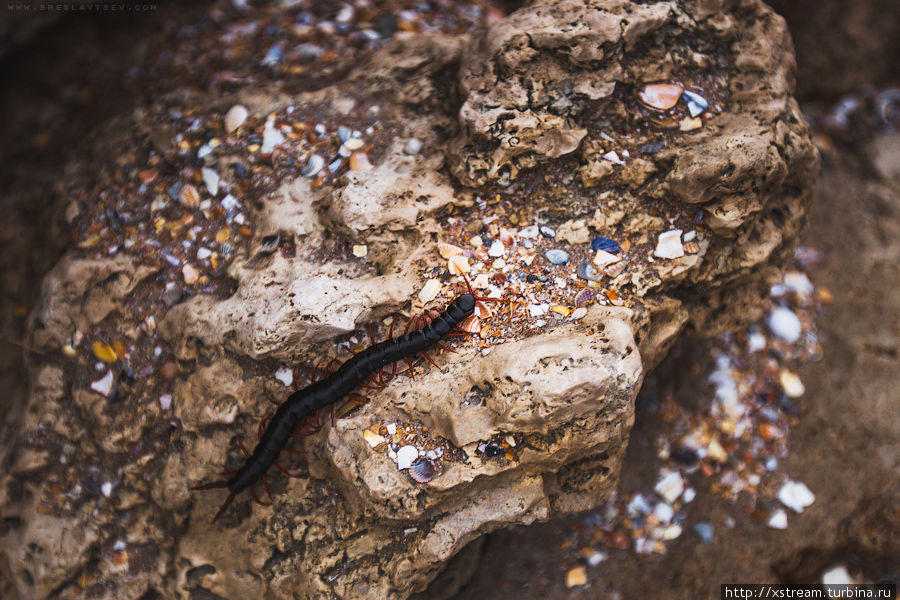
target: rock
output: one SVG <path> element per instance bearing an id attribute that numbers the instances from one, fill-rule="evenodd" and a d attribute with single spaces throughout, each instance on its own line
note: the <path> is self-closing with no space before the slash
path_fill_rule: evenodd
<path id="1" fill-rule="evenodd" d="M 53 431 L 52 443 L 30 442 L 47 466 L 39 477 L 16 459 L 0 481 L 0 507 L 9 524 L 0 542 L 5 566 L 23 597 L 70 596 L 85 582 L 99 582 L 88 593 L 108 597 L 404 597 L 424 588 L 465 544 L 495 529 L 595 509 L 613 491 L 634 418 L 633 402 L 645 377 L 685 328 L 704 336 L 752 318 L 764 305 L 760 296 L 792 253 L 816 172 L 816 155 L 789 88 L 793 63 L 783 24 L 761 2 L 694 4 L 540 0 L 492 22 L 486 31 L 399 33 L 380 48 L 336 66 L 332 60 L 302 62 L 302 49 L 285 48 L 271 65 L 275 78 L 230 79 L 227 105 L 184 88 L 111 123 L 60 178 L 61 198 L 78 199 L 79 214 L 72 217 L 77 242 L 47 276 L 28 342 L 52 358 L 33 353 L 33 379 L 54 382 L 32 387 L 22 427 Z M 274 508 L 254 506 L 242 493 L 216 524 L 211 524 L 225 491 L 188 489 L 233 466 L 241 454 L 230 445 L 236 437 L 255 441 L 259 422 L 289 393 L 274 374 L 297 365 L 299 386 L 333 357 L 357 348 L 370 324 L 381 340 L 397 317 L 417 321 L 421 303 L 442 307 L 465 288 L 461 273 L 489 294 L 513 280 L 529 298 L 506 335 L 485 315 L 478 341 L 448 341 L 456 352 L 432 356 L 438 367 L 418 361 L 413 378 L 398 373 L 384 387 L 364 391 L 368 402 L 350 412 L 338 405 L 334 424 L 322 413 L 322 431 L 295 441 L 306 455 L 280 457 L 291 468 L 304 467 L 304 476 L 287 479 L 272 471 Z M 696 81 L 678 82 L 712 101 L 691 134 L 662 130 L 635 96 L 624 102 L 613 90 L 633 88 L 695 70 L 686 62 L 697 43 L 721 57 Z M 127 340 L 135 371 L 150 366 L 142 399 L 112 403 L 89 388 L 101 374 L 58 351 L 65 346 L 77 357 L 87 339 Z M 166 120 L 165 142 L 153 146 L 165 165 L 152 184 L 158 191 L 198 182 L 204 166 L 224 175 L 229 194 L 194 206 L 169 205 L 146 211 L 155 196 L 123 193 L 121 184 L 142 169 L 148 134 Z M 591 237 L 607 236 L 621 244 L 616 273 L 602 278 L 617 295 L 603 294 L 577 275 L 581 264 L 592 268 Z M 649 259 L 660 232 L 700 231 L 695 252 L 676 259 Z M 217 143 L 222 109 L 239 100 L 249 113 L 268 116 Z M 115 200 L 133 214 L 133 246 L 119 245 L 105 209 Z M 562 318 L 572 308 L 538 295 L 541 289 L 577 285 L 583 306 Z M 385 422 L 426 431 L 434 446 L 417 446 L 381 428 Z M 413 466 L 419 449 L 447 448 L 416 480 L 398 465 Z M 667 473 L 656 489 L 670 504 L 685 492 L 681 474 Z M 527 441 L 509 447 L 514 459 L 477 450 L 499 435 Z M 723 371 L 715 409 L 731 414 L 728 379 Z M 204 27 L 228 45 L 228 12 Z M 227 51 L 214 61 L 222 75 L 239 70 Z M 129 569 L 107 558 L 127 539 Z M 352 161 L 351 170 L 323 168 L 337 154 Z M 83 237 L 76 224 L 98 223 L 102 235 Z M 73 492 L 91 474 L 92 496 Z M 681 120 L 689 110 L 682 101 L 670 109 Z M 662 530 L 664 538 L 681 534 L 680 523 Z M 430 152 L 408 153 L 413 138 Z M 552 240 L 534 222 L 556 229 Z"/>

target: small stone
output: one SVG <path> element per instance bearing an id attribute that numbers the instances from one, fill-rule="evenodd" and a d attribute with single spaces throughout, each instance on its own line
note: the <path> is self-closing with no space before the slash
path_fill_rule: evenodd
<path id="1" fill-rule="evenodd" d="M 190 264 L 188 263 L 183 266 L 182 271 L 184 280 L 186 284 L 190 285 L 196 282 L 199 278 L 199 272 Z"/>
<path id="2" fill-rule="evenodd" d="M 672 524 L 664 528 L 660 537 L 664 540 L 669 541 L 676 539 L 680 536 L 683 531 L 681 525 L 677 524 Z"/>
<path id="3" fill-rule="evenodd" d="M 101 492 L 105 498 L 110 498 L 113 486 L 111 482 L 104 482 L 101 486 Z"/>
<path id="4" fill-rule="evenodd" d="M 386 429 L 389 435 L 395 435 L 397 432 L 397 427 L 395 423 L 390 423 L 386 425 Z"/>
<path id="5" fill-rule="evenodd" d="M 212 253 L 210 249 L 203 247 L 197 248 L 196 256 L 198 260 L 204 260 L 210 257 Z"/>
<path id="6" fill-rule="evenodd" d="M 639 93 L 639 99 L 646 105 L 651 108 L 662 111 L 674 107 L 680 98 L 683 92 L 683 88 L 675 84 L 650 84 L 643 87 Z"/>
<path id="7" fill-rule="evenodd" d="M 448 262 L 448 266 L 451 273 L 456 275 L 469 273 L 471 269 L 468 258 L 462 255 L 455 255 L 450 258 Z"/>
<path id="8" fill-rule="evenodd" d="M 366 428 L 363 433 L 364 440 L 373 448 L 387 441 L 384 437 Z"/>
<path id="9" fill-rule="evenodd" d="M 115 362 L 118 358 L 113 347 L 101 341 L 98 340 L 92 343 L 92 349 L 95 356 L 100 360 L 107 363 Z"/>
<path id="10" fill-rule="evenodd" d="M 714 540 L 714 527 L 711 523 L 701 522 L 696 524 L 691 528 L 703 544 L 711 544 Z"/>
<path id="11" fill-rule="evenodd" d="M 556 234 L 555 230 L 549 227 L 545 226 L 540 226 L 539 230 L 542 235 L 549 238 L 555 238 Z"/>
<path id="12" fill-rule="evenodd" d="M 661 502 L 656 504 L 652 512 L 653 515 L 662 523 L 669 523 L 675 515 L 674 510 L 671 505 Z"/>
<path id="13" fill-rule="evenodd" d="M 301 174 L 311 178 L 316 176 L 325 166 L 325 160 L 320 154 L 314 154 L 309 157 L 306 165 L 301 170 Z"/>
<path id="14" fill-rule="evenodd" d="M 368 250 L 366 245 L 354 245 L 352 249 L 353 255 L 359 258 L 364 258 L 368 255 Z"/>
<path id="15" fill-rule="evenodd" d="M 351 170 L 369 170 L 373 168 L 365 152 L 354 152 L 350 157 L 349 162 L 349 166 Z"/>
<path id="16" fill-rule="evenodd" d="M 344 125 L 338 127 L 337 131 L 339 139 L 342 143 L 344 143 L 351 139 L 352 131 L 350 128 Z"/>
<path id="17" fill-rule="evenodd" d="M 98 380 L 92 382 L 90 388 L 103 395 L 108 397 L 112 390 L 114 382 L 114 377 L 112 370 L 108 370 L 104 376 Z"/>
<path id="18" fill-rule="evenodd" d="M 437 295 L 441 288 L 441 282 L 437 279 L 429 279 L 418 295 L 419 300 L 424 304 L 426 304 L 434 299 Z"/>
<path id="19" fill-rule="evenodd" d="M 545 257 L 553 264 L 557 265 L 561 265 L 566 264 L 569 260 L 569 254 L 563 250 L 555 249 L 551 249 L 545 253 Z"/>
<path id="20" fill-rule="evenodd" d="M 591 549 L 588 548 L 589 552 L 582 553 L 584 557 L 589 566 L 593 567 L 598 565 L 604 561 L 608 558 L 608 554 L 604 552 Z"/>
<path id="21" fill-rule="evenodd" d="M 572 320 L 577 320 L 583 318 L 587 313 L 587 308 L 583 307 L 579 307 L 572 312 L 570 316 Z"/>
<path id="22" fill-rule="evenodd" d="M 566 588 L 573 588 L 571 587 L 586 585 L 587 579 L 586 567 L 582 565 L 570 569 L 566 574 L 565 582 Z"/>
<path id="23" fill-rule="evenodd" d="M 546 304 L 533 304 L 528 306 L 529 315 L 533 318 L 536 317 L 541 316 L 547 313 L 549 309 L 549 305 L 545 303 Z"/>
<path id="24" fill-rule="evenodd" d="M 767 524 L 770 528 L 777 529 L 786 529 L 788 525 L 787 515 L 785 511 L 779 508 L 771 514 Z"/>
<path id="25" fill-rule="evenodd" d="M 702 127 L 703 123 L 700 118 L 684 118 L 680 123 L 680 131 L 685 132 L 693 131 Z"/>
<path id="26" fill-rule="evenodd" d="M 780 489 L 777 496 L 780 502 L 797 513 L 802 513 L 804 509 L 811 505 L 815 500 L 815 496 L 804 483 L 787 480 Z"/>
<path id="27" fill-rule="evenodd" d="M 793 398 L 801 397 L 805 392 L 805 387 L 798 375 L 787 369 L 781 369 L 779 377 L 781 385 L 788 397 Z"/>
<path id="28" fill-rule="evenodd" d="M 293 383 L 293 370 L 289 368 L 283 368 L 276 370 L 274 375 L 276 379 L 286 386 L 291 386 Z"/>
<path id="29" fill-rule="evenodd" d="M 162 410 L 168 410 L 171 406 L 172 402 L 172 398 L 173 398 L 171 394 L 162 394 L 159 399 L 160 406 Z"/>
<path id="30" fill-rule="evenodd" d="M 422 148 L 422 144 L 419 140 L 415 138 L 411 138 L 406 144 L 403 150 L 405 154 L 411 155 L 415 155 L 419 153 Z"/>
<path id="31" fill-rule="evenodd" d="M 768 325 L 773 334 L 785 341 L 789 343 L 794 343 L 800 338 L 802 331 L 802 324 L 798 317 L 789 309 L 785 307 L 776 307 L 770 314 L 767 320 Z"/>
<path id="32" fill-rule="evenodd" d="M 402 446 L 397 452 L 397 466 L 399 470 L 404 470 L 409 468 L 418 457 L 419 453 L 417 448 L 413 446 L 408 445 L 406 446 Z"/>
<path id="33" fill-rule="evenodd" d="M 536 224 L 528 227 L 524 228 L 518 232 L 518 236 L 525 239 L 536 239 L 539 234 L 539 228 Z"/>
<path id="34" fill-rule="evenodd" d="M 684 481 L 678 471 L 670 471 L 659 479 L 654 488 L 657 494 L 664 498 L 667 502 L 672 503 L 681 495 L 684 490 Z"/>
<path id="35" fill-rule="evenodd" d="M 488 255 L 492 257 L 502 257 L 505 253 L 505 247 L 503 243 L 499 240 L 494 240 L 491 245 L 488 251 Z"/>
<path id="36" fill-rule="evenodd" d="M 601 268 L 604 268 L 621 260 L 619 256 L 610 253 L 603 250 L 597 250 L 593 260 L 593 264 Z"/>
<path id="37" fill-rule="evenodd" d="M 691 117 L 696 117 L 706 110 L 708 107 L 708 102 L 704 97 L 696 93 L 684 89 L 682 96 L 686 103 Z"/>
<path id="38" fill-rule="evenodd" d="M 231 133 L 238 129 L 246 120 L 248 116 L 248 112 L 247 108 L 239 104 L 231 107 L 226 114 L 224 119 L 225 129 L 227 133 Z"/>
<path id="39" fill-rule="evenodd" d="M 659 234 L 657 246 L 654 251 L 654 256 L 667 259 L 674 259 L 684 256 L 684 251 L 681 239 L 682 230 L 676 229 Z"/>
<path id="40" fill-rule="evenodd" d="M 685 503 L 691 503 L 696 496 L 696 491 L 693 487 L 689 487 L 683 492 L 682 497 L 682 501 Z"/>

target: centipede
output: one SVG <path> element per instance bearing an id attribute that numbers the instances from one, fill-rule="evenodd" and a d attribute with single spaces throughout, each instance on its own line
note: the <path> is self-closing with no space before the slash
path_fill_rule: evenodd
<path id="1" fill-rule="evenodd" d="M 351 393 L 367 380 L 382 381 L 383 367 L 406 360 L 412 376 L 412 358 L 422 354 L 433 365 L 438 366 L 426 351 L 433 347 L 452 351 L 440 342 L 451 336 L 467 334 L 458 326 L 475 313 L 478 302 L 515 302 L 509 300 L 476 296 L 467 279 L 463 276 L 467 291 L 455 297 L 442 312 L 426 312 L 422 319 L 424 325 L 410 331 L 410 325 L 419 321 L 410 321 L 402 335 L 390 337 L 393 327 L 384 341 L 372 345 L 354 354 L 326 376 L 289 395 L 272 414 L 261 422 L 257 445 L 251 453 L 239 439 L 245 458 L 241 468 L 224 474 L 229 478 L 192 486 L 190 490 L 228 489 L 228 496 L 213 518 L 214 523 L 221 517 L 239 494 L 249 489 L 258 503 L 267 505 L 256 496 L 255 485 L 262 479 L 271 499 L 271 495 L 265 475 L 273 465 L 292 477 L 295 473 L 281 466 L 278 459 L 293 437 L 302 437 L 316 432 L 321 427 L 319 412 L 329 407 L 334 421 L 334 407 L 344 398 L 358 399 Z M 513 310 L 510 306 L 510 319 Z"/>

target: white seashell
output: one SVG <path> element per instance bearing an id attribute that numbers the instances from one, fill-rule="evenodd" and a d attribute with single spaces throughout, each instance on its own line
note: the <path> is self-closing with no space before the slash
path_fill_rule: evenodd
<path id="1" fill-rule="evenodd" d="M 248 116 L 248 112 L 247 108 L 239 104 L 231 107 L 226 114 L 224 119 L 226 132 L 231 133 L 240 127 L 246 120 Z"/>

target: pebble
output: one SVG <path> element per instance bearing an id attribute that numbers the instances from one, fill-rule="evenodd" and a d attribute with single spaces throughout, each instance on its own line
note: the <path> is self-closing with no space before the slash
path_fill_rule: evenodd
<path id="1" fill-rule="evenodd" d="M 621 260 L 619 256 L 602 250 L 597 250 L 593 260 L 593 264 L 601 268 L 604 268 Z"/>
<path id="2" fill-rule="evenodd" d="M 283 368 L 276 370 L 274 375 L 276 379 L 286 386 L 291 386 L 293 383 L 293 370 L 289 368 Z"/>
<path id="3" fill-rule="evenodd" d="M 111 482 L 104 482 L 101 486 L 101 492 L 104 497 L 108 498 L 111 496 L 112 488 L 113 486 Z"/>
<path id="4" fill-rule="evenodd" d="M 390 423 L 385 426 L 389 435 L 395 435 L 397 431 L 397 427 L 395 423 Z"/>
<path id="5" fill-rule="evenodd" d="M 706 110 L 708 107 L 708 103 L 704 97 L 696 93 L 687 90 L 683 90 L 683 98 L 687 105 L 689 113 L 692 117 L 696 117 Z"/>
<path id="6" fill-rule="evenodd" d="M 765 349 L 767 346 L 767 341 L 765 336 L 760 331 L 752 331 L 747 337 L 748 352 L 755 353 Z"/>
<path id="7" fill-rule="evenodd" d="M 581 565 L 571 569 L 566 573 L 565 580 L 565 584 L 567 588 L 584 585 L 587 583 L 587 575 L 585 566 Z"/>
<path id="8" fill-rule="evenodd" d="M 671 505 L 661 502 L 656 504 L 651 514 L 662 523 L 669 523 L 674 516 L 675 512 Z"/>
<path id="9" fill-rule="evenodd" d="M 246 120 L 248 116 L 248 112 L 247 108 L 239 104 L 231 107 L 226 114 L 224 120 L 225 128 L 227 133 L 231 133 L 238 129 Z"/>
<path id="10" fill-rule="evenodd" d="M 343 163 L 342 158 L 337 158 L 328 165 L 328 169 L 330 173 L 335 173 L 339 170 Z"/>
<path id="11" fill-rule="evenodd" d="M 691 528 L 703 544 L 711 544 L 714 539 L 714 527 L 711 523 L 701 522 L 696 524 Z"/>
<path id="12" fill-rule="evenodd" d="M 372 165 L 369 161 L 366 152 L 355 152 L 350 156 L 349 163 L 349 168 L 352 170 L 368 170 L 372 169 Z"/>
<path id="13" fill-rule="evenodd" d="M 276 64 L 281 61 L 282 56 L 282 52 L 280 46 L 276 44 L 276 45 L 271 46 L 264 58 L 262 59 L 261 64 L 267 66 L 272 66 Z"/>
<path id="14" fill-rule="evenodd" d="M 770 528 L 777 529 L 786 529 L 788 525 L 787 515 L 785 511 L 779 508 L 771 514 L 767 524 Z"/>
<path id="15" fill-rule="evenodd" d="M 670 471 L 659 479 L 654 488 L 657 494 L 664 498 L 667 502 L 672 503 L 684 492 L 684 481 L 678 471 Z"/>
<path id="16" fill-rule="evenodd" d="M 405 154 L 412 155 L 416 155 L 420 152 L 422 148 L 422 144 L 419 140 L 415 138 L 411 138 L 406 144 L 403 150 Z"/>
<path id="17" fill-rule="evenodd" d="M 789 343 L 794 343 L 800 338 L 802 331 L 802 325 L 800 319 L 789 309 L 785 307 L 776 307 L 770 314 L 767 320 L 767 324 L 774 335 Z"/>
<path id="18" fill-rule="evenodd" d="M 695 489 L 689 486 L 682 495 L 682 500 L 684 503 L 688 503 L 692 502 L 695 497 L 697 493 Z"/>
<path id="19" fill-rule="evenodd" d="M 546 258 L 553 264 L 558 265 L 566 264 L 569 260 L 569 254 L 563 250 L 555 249 L 550 249 L 545 254 Z"/>
<path id="20" fill-rule="evenodd" d="M 683 88 L 675 84 L 650 84 L 643 87 L 639 93 L 639 98 L 646 106 L 659 110 L 667 110 L 675 106 L 683 92 Z"/>
<path id="21" fill-rule="evenodd" d="M 342 143 L 346 143 L 350 139 L 352 134 L 352 130 L 346 126 L 342 125 L 339 126 L 337 131 L 339 139 Z"/>
<path id="22" fill-rule="evenodd" d="M 780 372 L 779 376 L 781 385 L 788 397 L 793 398 L 801 397 L 805 392 L 805 387 L 798 375 L 791 371 L 783 368 Z"/>
<path id="23" fill-rule="evenodd" d="M 183 276 L 185 283 L 189 285 L 195 283 L 199 278 L 199 272 L 190 264 L 188 263 L 183 266 L 182 270 Z"/>
<path id="24" fill-rule="evenodd" d="M 112 370 L 108 370 L 104 376 L 98 380 L 92 382 L 90 387 L 95 391 L 107 397 L 110 395 L 114 381 Z"/>
<path id="25" fill-rule="evenodd" d="M 171 406 L 172 402 L 172 398 L 173 398 L 171 394 L 162 394 L 159 399 L 160 406 L 162 410 L 168 410 Z"/>
<path id="26" fill-rule="evenodd" d="M 544 303 L 542 304 L 533 304 L 528 306 L 529 313 L 532 318 L 536 317 L 541 316 L 547 313 L 549 309 L 549 303 Z"/>
<path id="27" fill-rule="evenodd" d="M 617 241 L 604 237 L 598 237 L 591 240 L 591 245 L 593 250 L 602 250 L 609 253 L 618 254 L 622 251 Z"/>
<path id="28" fill-rule="evenodd" d="M 325 166 L 325 160 L 320 154 L 312 154 L 308 160 L 306 165 L 301 170 L 301 174 L 311 178 L 316 176 Z"/>
<path id="29" fill-rule="evenodd" d="M 528 227 L 524 228 L 518 232 L 518 236 L 525 239 L 536 239 L 539 234 L 539 228 L 536 224 Z"/>
<path id="30" fill-rule="evenodd" d="M 418 449 L 413 446 L 402 446 L 397 452 L 397 466 L 399 470 L 408 469 L 418 457 Z"/>
<path id="31" fill-rule="evenodd" d="M 92 349 L 95 356 L 100 360 L 107 363 L 115 362 L 118 358 L 114 349 L 110 345 L 98 340 L 92 343 Z"/>
<path id="32" fill-rule="evenodd" d="M 365 258 L 368 253 L 367 245 L 354 245 L 352 249 L 353 255 L 359 258 Z"/>
<path id="33" fill-rule="evenodd" d="M 684 118 L 680 123 L 679 131 L 685 132 L 692 131 L 701 128 L 703 124 L 702 120 L 699 118 Z"/>
<path id="34" fill-rule="evenodd" d="M 437 279 L 429 279 L 418 295 L 419 300 L 425 305 L 436 297 L 441 288 L 441 282 Z"/>
<path id="35" fill-rule="evenodd" d="M 802 513 L 804 509 L 811 505 L 815 500 L 815 496 L 804 483 L 790 480 L 787 480 L 780 489 L 777 495 L 780 502 L 797 513 Z"/>
<path id="36" fill-rule="evenodd" d="M 209 168 L 203 168 L 201 172 L 203 180 L 211 196 L 215 196 L 218 193 L 219 179 L 218 173 L 214 170 Z"/>
<path id="37" fill-rule="evenodd" d="M 657 246 L 654 251 L 654 255 L 659 258 L 674 259 L 684 256 L 684 250 L 681 239 L 682 230 L 676 229 L 659 234 Z"/>
<path id="38" fill-rule="evenodd" d="M 583 307 L 578 307 L 571 314 L 571 319 L 576 320 L 583 318 L 587 313 L 587 308 Z"/>
<path id="39" fill-rule="evenodd" d="M 783 284 L 787 289 L 805 297 L 811 297 L 815 291 L 813 285 L 806 274 L 798 271 L 789 271 L 784 274 Z"/>
<path id="40" fill-rule="evenodd" d="M 274 118 L 270 117 L 266 122 L 263 134 L 263 141 L 260 149 L 260 153 L 265 154 L 269 154 L 273 151 L 275 147 L 281 144 L 285 141 L 284 135 L 275 127 Z"/>
<path id="41" fill-rule="evenodd" d="M 505 253 L 505 247 L 503 243 L 499 240 L 494 240 L 491 245 L 488 251 L 488 255 L 492 257 L 502 257 Z"/>
<path id="42" fill-rule="evenodd" d="M 539 229 L 540 233 L 546 237 L 550 238 L 554 238 L 556 234 L 555 230 L 549 227 L 545 226 L 541 226 Z"/>

